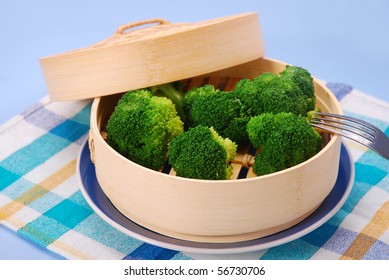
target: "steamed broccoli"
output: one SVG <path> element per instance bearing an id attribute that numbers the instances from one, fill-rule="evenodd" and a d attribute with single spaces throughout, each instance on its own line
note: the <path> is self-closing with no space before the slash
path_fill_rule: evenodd
<path id="1" fill-rule="evenodd" d="M 168 156 L 168 160 L 176 172 L 177 176 L 199 179 L 218 180 L 229 179 L 232 174 L 232 166 L 227 163 L 235 157 L 237 147 L 235 143 L 228 139 L 223 139 L 213 128 L 209 128 L 205 126 L 200 125 L 190 129 L 173 139 L 170 144 Z"/>
<path id="2" fill-rule="evenodd" d="M 313 84 L 313 80 L 309 72 L 302 68 L 294 66 L 287 66 L 279 75 L 270 73 L 264 73 L 253 79 L 243 79 L 239 81 L 231 92 L 225 92 L 218 89 L 215 89 L 213 85 L 206 85 L 195 88 L 186 93 L 182 102 L 184 111 L 187 117 L 188 126 L 202 125 L 212 127 L 222 136 L 230 139 L 241 146 L 249 144 L 249 140 L 246 131 L 246 126 L 251 117 L 269 112 L 273 113 L 288 112 L 304 116 L 315 107 L 315 98 Z"/>
<path id="3" fill-rule="evenodd" d="M 302 68 L 293 66 L 288 66 L 279 74 L 264 73 L 253 79 L 243 79 L 238 82 L 233 90 L 228 92 L 217 89 L 212 85 L 206 85 L 192 89 L 183 95 L 174 83 L 170 83 L 132 91 L 123 95 L 108 122 L 107 126 L 108 142 L 114 149 L 136 163 L 155 170 L 162 169 L 168 152 L 168 160 L 179 176 L 201 179 L 229 179 L 232 173 L 232 167 L 227 162 L 233 159 L 236 153 L 237 145 L 247 145 L 251 143 L 263 151 L 255 157 L 254 172 L 258 175 L 267 174 L 293 166 L 316 154 L 321 149 L 321 136 L 310 126 L 305 118 L 309 118 L 309 112 L 315 109 L 315 100 L 313 80 L 309 72 Z M 184 121 L 189 130 L 184 133 Z"/>
<path id="4" fill-rule="evenodd" d="M 242 102 L 234 95 L 229 92 L 225 92 L 218 89 L 215 90 L 214 86 L 208 84 L 201 87 L 193 88 L 185 94 L 183 102 L 183 107 L 187 117 L 188 125 L 191 127 L 199 125 L 203 125 L 208 127 L 212 127 L 223 137 L 228 138 L 240 145 L 248 144 L 248 139 L 245 128 L 249 118 L 242 114 Z"/>
<path id="5" fill-rule="evenodd" d="M 186 114 L 184 113 L 183 106 L 183 101 L 184 95 L 177 89 L 177 85 L 174 83 L 166 83 L 168 84 L 163 84 L 156 86 L 150 88 L 154 95 L 159 96 L 165 97 L 171 100 L 175 106 L 175 108 L 179 117 L 184 123 L 186 120 Z"/>
<path id="6" fill-rule="evenodd" d="M 290 82 L 291 86 L 296 86 L 300 89 L 302 94 L 308 99 L 308 103 L 310 103 L 314 102 L 315 95 L 314 92 L 314 88 L 313 79 L 311 75 L 307 70 L 300 67 L 294 66 L 290 66 L 288 65 L 280 74 L 280 76 L 283 81 Z"/>
<path id="7" fill-rule="evenodd" d="M 248 136 L 246 129 L 247 124 L 251 118 L 247 117 L 235 117 L 237 118 L 233 118 L 226 128 L 222 131 L 222 136 L 230 139 L 234 142 L 239 146 L 245 146 L 250 144 Z"/>
<path id="8" fill-rule="evenodd" d="M 264 91 L 271 88 L 276 85 L 276 80 L 278 80 L 278 75 L 266 72 L 251 80 L 246 78 L 241 80 L 237 82 L 233 91 L 233 94 L 237 96 L 241 101 L 243 105 L 243 109 L 246 115 L 251 116 L 256 116 L 265 112 L 270 108 L 265 108 L 264 99 L 262 95 Z"/>
<path id="9" fill-rule="evenodd" d="M 121 97 L 106 126 L 108 143 L 117 151 L 134 162 L 154 170 L 160 169 L 166 161 L 166 157 L 168 145 L 172 139 L 183 132 L 183 124 L 178 116 L 174 105 L 168 98 L 154 96 L 150 89 L 141 89 L 128 92 Z"/>
<path id="10" fill-rule="evenodd" d="M 265 113 L 273 113 L 288 112 L 304 116 L 310 111 L 315 108 L 315 97 L 314 92 L 313 79 L 308 71 L 300 67 L 288 65 L 279 75 L 269 73 L 265 73 L 253 79 L 241 79 L 236 85 L 233 92 L 243 103 L 246 114 L 250 116 L 256 116 Z"/>
<path id="11" fill-rule="evenodd" d="M 264 175 L 279 171 L 296 165 L 310 158 L 320 151 L 322 142 L 321 135 L 309 125 L 305 117 L 300 116 L 290 113 L 280 113 L 276 114 L 270 113 L 265 113 L 251 118 L 247 126 L 247 131 L 250 139 L 255 148 L 261 148 L 261 152 L 255 156 L 255 160 L 253 170 L 256 175 Z"/>

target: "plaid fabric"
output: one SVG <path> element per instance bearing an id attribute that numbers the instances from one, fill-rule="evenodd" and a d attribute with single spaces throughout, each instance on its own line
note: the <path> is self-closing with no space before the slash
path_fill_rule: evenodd
<path id="1" fill-rule="evenodd" d="M 76 159 L 82 144 L 88 134 L 89 127 L 90 101 L 81 101 L 61 103 L 51 102 L 46 98 L 0 127 L 0 222 L 25 237 L 69 259 L 259 259 L 389 259 L 389 161 L 384 159 L 363 147 L 351 142 L 347 142 L 355 162 L 356 175 L 355 182 L 350 195 L 340 211 L 322 226 L 310 233 L 292 242 L 265 250 L 235 255 L 205 255 L 184 253 L 162 248 L 139 241 L 120 232 L 101 219 L 88 205 L 81 194 L 76 178 Z M 389 135 L 389 104 L 373 98 L 347 85 L 336 83 L 327 83 L 341 102 L 346 114 L 366 120 L 378 126 Z"/>

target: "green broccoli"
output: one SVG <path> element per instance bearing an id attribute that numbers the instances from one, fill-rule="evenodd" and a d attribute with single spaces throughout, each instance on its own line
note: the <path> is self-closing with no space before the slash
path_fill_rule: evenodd
<path id="1" fill-rule="evenodd" d="M 209 127 L 213 127 L 222 137 L 230 139 L 240 145 L 248 144 L 248 138 L 245 130 L 245 126 L 250 119 L 242 114 L 242 102 L 234 95 L 229 92 L 225 92 L 218 89 L 215 90 L 214 86 L 208 84 L 201 87 L 193 88 L 185 94 L 183 102 L 183 107 L 187 116 L 188 126 L 193 127 L 199 125 L 203 125 Z"/>
<path id="2" fill-rule="evenodd" d="M 247 124 L 251 118 L 247 117 L 235 117 L 237 118 L 233 118 L 226 128 L 222 131 L 222 136 L 230 139 L 234 142 L 239 146 L 246 146 L 250 144 L 249 138 L 246 129 Z"/>
<path id="3" fill-rule="evenodd" d="M 260 148 L 261 152 L 256 155 L 253 170 L 256 175 L 264 175 L 279 171 L 296 165 L 310 158 L 320 151 L 322 143 L 321 135 L 314 129 L 310 126 L 305 117 L 300 116 L 290 113 L 280 113 L 276 114 L 270 113 L 265 113 L 251 118 L 247 126 L 247 132 L 252 143 L 255 148 Z"/>
<path id="4" fill-rule="evenodd" d="M 107 141 L 113 148 L 124 156 L 141 165 L 154 170 L 160 169 L 164 164 L 166 160 L 168 145 L 172 139 L 183 132 L 183 123 L 178 116 L 174 105 L 168 98 L 162 97 L 154 96 L 151 90 L 145 89 L 141 89 L 128 92 L 122 96 L 108 121 L 106 128 L 107 132 Z"/>
<path id="5" fill-rule="evenodd" d="M 233 90 L 228 92 L 217 89 L 211 84 L 195 88 L 182 95 L 175 82 L 132 91 L 123 95 L 108 122 L 107 127 L 107 141 L 116 150 L 136 163 L 155 170 L 161 169 L 165 162 L 168 151 L 168 160 L 179 176 L 202 179 L 226 179 L 230 177 L 232 168 L 228 163 L 236 154 L 237 144 L 243 146 L 251 143 L 256 147 L 260 147 L 263 151 L 256 156 L 254 171 L 259 175 L 266 174 L 287 168 L 303 161 L 316 153 L 321 146 L 321 137 L 308 124 L 305 118 L 309 118 L 309 112 L 313 110 L 316 102 L 314 93 L 313 80 L 309 72 L 302 68 L 288 65 L 280 74 L 265 73 L 253 79 L 243 79 L 238 82 Z M 191 128 L 184 133 L 184 123 Z"/>
<path id="6" fill-rule="evenodd" d="M 311 75 L 307 70 L 300 67 L 294 66 L 290 66 L 288 65 L 280 74 L 280 78 L 285 81 L 290 83 L 292 86 L 296 86 L 300 89 L 302 94 L 308 99 L 308 103 L 310 103 L 309 101 L 313 102 L 315 97 L 313 79 Z"/>
<path id="7" fill-rule="evenodd" d="M 197 179 L 218 180 L 229 179 L 232 174 L 232 166 L 227 162 L 232 160 L 235 156 L 237 147 L 235 143 L 228 139 L 223 139 L 213 128 L 209 128 L 205 126 L 198 125 L 181 134 L 172 140 L 169 147 L 168 160 L 169 164 L 171 164 L 178 176 Z"/>
<path id="8" fill-rule="evenodd" d="M 162 84 L 157 86 L 151 87 L 150 88 L 154 95 L 159 96 L 165 97 L 171 100 L 175 106 L 178 115 L 183 122 L 186 122 L 186 115 L 183 109 L 183 103 L 184 95 L 176 88 L 180 85 L 177 81 L 176 83 L 172 83 Z"/>
<path id="9" fill-rule="evenodd" d="M 289 112 L 304 116 L 315 107 L 315 100 L 313 84 L 313 80 L 309 72 L 302 68 L 294 66 L 287 66 L 279 75 L 270 73 L 264 73 L 253 79 L 243 79 L 239 81 L 231 92 L 225 92 L 218 89 L 215 89 L 213 85 L 207 85 L 195 88 L 186 93 L 182 102 L 184 111 L 187 117 L 187 122 L 189 126 L 202 125 L 212 127 L 223 137 L 229 138 L 240 146 L 249 145 L 249 140 L 246 131 L 246 126 L 250 118 L 268 112 L 274 113 Z"/>
<path id="10" fill-rule="evenodd" d="M 255 116 L 265 113 L 273 113 L 288 112 L 304 116 L 310 111 L 315 108 L 315 97 L 314 92 L 313 79 L 308 71 L 300 67 L 288 65 L 279 75 L 269 73 L 265 73 L 251 80 L 247 79 L 240 80 L 236 85 L 233 92 L 243 103 L 246 115 Z"/>
<path id="11" fill-rule="evenodd" d="M 265 108 L 264 99 L 262 95 L 264 91 L 271 88 L 276 85 L 276 81 L 278 80 L 278 75 L 266 72 L 253 79 L 243 79 L 237 82 L 233 91 L 233 93 L 236 97 L 240 99 L 243 105 L 243 109 L 246 116 L 256 116 L 265 112 L 270 108 Z"/>

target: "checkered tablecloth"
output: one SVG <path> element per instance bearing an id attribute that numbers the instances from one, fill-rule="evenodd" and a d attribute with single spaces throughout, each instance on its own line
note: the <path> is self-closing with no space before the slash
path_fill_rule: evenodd
<path id="1" fill-rule="evenodd" d="M 69 259 L 389 259 L 389 162 L 364 147 L 351 142 L 346 142 L 351 152 L 355 166 L 355 180 L 351 193 L 342 208 L 326 223 L 307 235 L 283 245 L 264 250 L 241 254 L 221 255 L 190 254 L 162 248 L 142 242 L 124 234 L 101 219 L 88 205 L 80 191 L 76 176 L 76 161 L 81 145 L 88 135 L 91 101 L 62 102 L 57 104 L 46 98 L 21 114 L 16 116 L 0 127 L 0 222 L 14 231 L 40 245 Z M 346 114 L 363 119 L 376 125 L 389 135 L 389 104 L 371 97 L 347 85 L 336 83 L 326 83 L 340 101 Z"/>

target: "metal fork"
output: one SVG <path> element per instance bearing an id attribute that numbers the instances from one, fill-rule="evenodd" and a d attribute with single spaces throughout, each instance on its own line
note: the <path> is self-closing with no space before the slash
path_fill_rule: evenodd
<path id="1" fill-rule="evenodd" d="M 310 125 L 323 131 L 337 134 L 355 141 L 369 148 L 388 160 L 389 158 L 389 138 L 377 127 L 365 121 L 358 119 L 352 117 L 322 112 L 315 112 L 310 122 Z"/>

